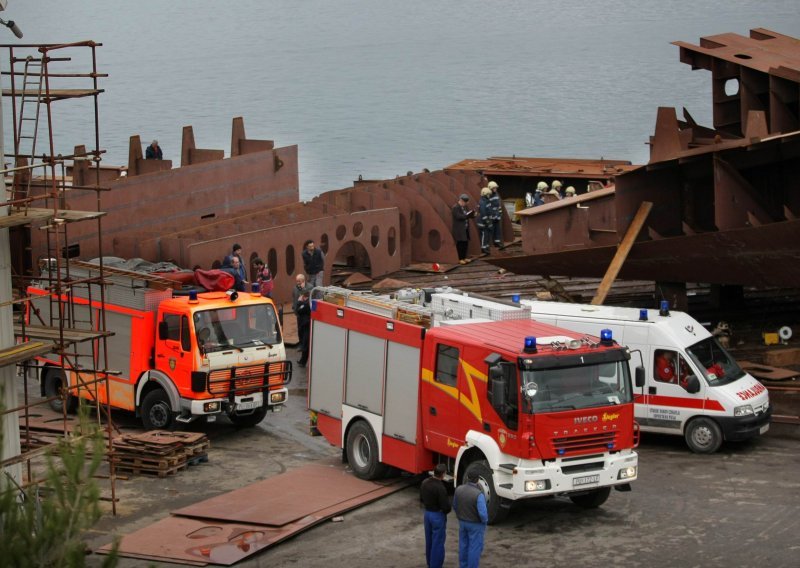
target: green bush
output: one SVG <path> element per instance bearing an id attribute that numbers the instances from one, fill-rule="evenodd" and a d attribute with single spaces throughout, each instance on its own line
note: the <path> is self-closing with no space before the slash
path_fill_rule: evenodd
<path id="1" fill-rule="evenodd" d="M 82 405 L 79 430 L 60 442 L 51 454 L 47 455 L 47 466 L 45 479 L 22 489 L 2 470 L 0 485 L 0 566 L 12 566 L 16 568 L 39 567 L 80 567 L 85 565 L 87 549 L 81 535 L 101 517 L 99 504 L 100 492 L 94 477 L 105 456 L 104 439 L 96 424 L 91 423 Z M 102 566 L 115 566 L 118 560 L 115 553 L 104 558 Z"/>

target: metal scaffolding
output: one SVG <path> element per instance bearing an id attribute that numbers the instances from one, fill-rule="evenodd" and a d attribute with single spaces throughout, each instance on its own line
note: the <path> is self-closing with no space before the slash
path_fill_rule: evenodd
<path id="1" fill-rule="evenodd" d="M 79 403 L 92 405 L 97 422 L 105 432 L 108 453 L 111 509 L 116 514 L 115 468 L 111 458 L 114 427 L 107 398 L 99 395 L 109 392 L 107 380 L 115 372 L 107 368 L 108 355 L 106 326 L 102 239 L 100 164 L 103 152 L 100 148 L 98 99 L 103 90 L 98 87 L 98 79 L 108 76 L 98 72 L 96 50 L 102 44 L 86 41 L 69 44 L 0 45 L 8 56 L 8 69 L 2 71 L 2 95 L 10 98 L 13 132 L 13 152 L 4 153 L 2 168 L 6 188 L 3 204 L 9 215 L 0 217 L 0 228 L 8 228 L 11 251 L 13 298 L 0 298 L 0 306 L 13 306 L 15 345 L 0 352 L 0 366 L 16 365 L 23 380 L 23 404 L 5 409 L 4 413 L 19 413 L 21 454 L 0 461 L 0 468 L 22 463 L 27 470 L 23 487 L 38 481 L 32 461 L 52 450 L 53 443 L 36 444 L 33 432 L 37 406 L 47 404 L 60 411 L 64 422 L 58 436 L 69 441 L 76 439 L 69 426 L 68 412 Z M 73 99 L 90 99 L 93 113 L 94 139 L 89 150 L 77 145 L 74 153 L 66 155 L 56 151 L 54 135 L 54 103 Z M 69 225 L 79 222 L 96 223 L 97 247 L 101 252 L 97 269 L 90 278 L 75 279 L 69 267 L 76 247 L 70 242 Z M 93 211 L 76 211 L 69 207 L 70 195 L 77 190 L 95 191 L 97 208 Z M 46 233 L 47 253 L 34 264 L 31 254 L 31 232 L 40 230 Z M 95 176 L 95 184 L 75 185 L 72 174 L 81 162 L 89 163 L 88 171 Z M 40 379 L 42 398 L 29 393 L 28 378 L 36 376 Z M 29 287 L 35 281 L 45 294 L 28 294 Z M 99 298 L 92 298 L 92 290 L 99 291 Z"/>

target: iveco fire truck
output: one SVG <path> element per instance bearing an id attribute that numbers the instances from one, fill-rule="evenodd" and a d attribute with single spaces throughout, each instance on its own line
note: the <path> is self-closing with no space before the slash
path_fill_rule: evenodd
<path id="1" fill-rule="evenodd" d="M 504 518 L 514 500 L 564 494 L 580 507 L 593 508 L 605 503 L 612 487 L 625 491 L 636 478 L 638 432 L 633 419 L 633 393 L 628 362 L 630 354 L 605 332 L 600 340 L 532 321 L 527 309 L 453 293 L 432 294 L 428 306 L 331 287 L 315 289 L 313 297 L 308 406 L 316 415 L 318 431 L 332 444 L 343 449 L 343 455 L 358 478 L 373 479 L 382 476 L 389 465 L 415 474 L 430 470 L 438 463 L 446 463 L 456 485 L 472 470 L 477 471 L 488 503 L 490 523 Z M 643 369 L 636 370 L 637 381 L 642 380 Z"/>
<path id="2" fill-rule="evenodd" d="M 65 401 L 70 409 L 76 405 L 77 397 L 109 403 L 112 407 L 134 411 L 147 429 L 168 429 L 201 417 L 212 420 L 224 412 L 235 425 L 252 426 L 260 422 L 269 410 L 280 410 L 287 398 L 292 368 L 286 357 L 279 320 L 273 302 L 257 293 L 193 292 L 173 298 L 172 282 L 139 273 L 106 268 L 104 274 L 106 349 L 98 339 L 102 334 L 99 271 L 86 263 L 76 263 L 71 266 L 71 282 L 59 299 L 48 287 L 46 280 L 30 286 L 27 292 L 36 298 L 30 302 L 27 331 L 31 336 L 62 319 L 65 340 L 73 345 L 63 353 L 46 355 L 38 360 L 42 395 L 51 398 L 51 406 L 60 412 Z"/>

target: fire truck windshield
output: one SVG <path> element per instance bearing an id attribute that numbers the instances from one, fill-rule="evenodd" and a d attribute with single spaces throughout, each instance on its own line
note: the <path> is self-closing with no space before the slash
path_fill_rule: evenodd
<path id="1" fill-rule="evenodd" d="M 193 319 L 195 331 L 198 344 L 205 353 L 227 350 L 234 348 L 241 350 L 248 347 L 267 345 L 271 346 L 281 342 L 281 336 L 277 317 L 273 306 L 269 304 L 257 304 L 246 306 L 241 306 L 194 312 Z"/>
<path id="2" fill-rule="evenodd" d="M 522 380 L 525 390 L 536 393 L 525 404 L 527 412 L 534 413 L 571 410 L 627 403 L 632 402 L 632 389 L 628 363 L 624 361 L 613 361 L 586 365 L 522 371 Z"/>

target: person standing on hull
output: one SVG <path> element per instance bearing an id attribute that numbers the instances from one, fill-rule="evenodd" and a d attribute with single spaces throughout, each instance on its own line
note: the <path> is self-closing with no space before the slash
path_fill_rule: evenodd
<path id="1" fill-rule="evenodd" d="M 484 544 L 484 538 L 488 517 L 488 511 L 485 496 L 478 484 L 479 476 L 477 471 L 473 469 L 467 473 L 467 483 L 458 486 L 455 491 L 453 501 L 453 508 L 459 520 L 459 568 L 478 568 Z"/>
<path id="2" fill-rule="evenodd" d="M 461 194 L 456 204 L 451 208 L 452 218 L 452 233 L 456 246 L 457 253 L 460 264 L 467 264 L 466 260 L 469 241 L 469 219 L 475 216 L 475 210 L 469 210 L 467 206 L 469 199 L 469 194 Z"/>
<path id="3" fill-rule="evenodd" d="M 150 145 L 146 148 L 145 159 L 149 159 L 162 160 L 163 156 L 162 149 L 161 149 L 157 140 L 153 140 Z"/>
<path id="4" fill-rule="evenodd" d="M 502 231 L 502 201 L 498 193 L 499 185 L 494 181 L 490 181 L 487 186 L 491 192 L 490 200 L 491 202 L 491 208 L 493 213 L 492 218 L 493 222 L 492 233 L 493 243 L 496 248 L 503 248 Z"/>
<path id="5" fill-rule="evenodd" d="M 481 191 L 481 196 L 479 201 L 478 216 L 476 223 L 478 228 L 480 238 L 481 252 L 484 254 L 489 254 L 490 245 L 493 233 L 494 217 L 491 200 L 492 191 L 488 187 L 484 187 Z"/>
<path id="6" fill-rule="evenodd" d="M 302 255 L 304 267 L 304 271 L 307 276 L 309 286 L 314 287 L 323 286 L 324 274 L 324 266 L 325 256 L 322 250 L 317 248 L 313 240 L 309 239 L 304 243 Z"/>
<path id="7" fill-rule="evenodd" d="M 446 472 L 446 466 L 442 464 L 437 464 L 434 469 L 433 475 L 423 481 L 420 487 L 420 499 L 424 508 L 424 527 L 426 546 L 426 562 L 428 568 L 442 568 L 445 557 L 445 548 L 447 516 L 451 508 L 443 478 Z"/>

